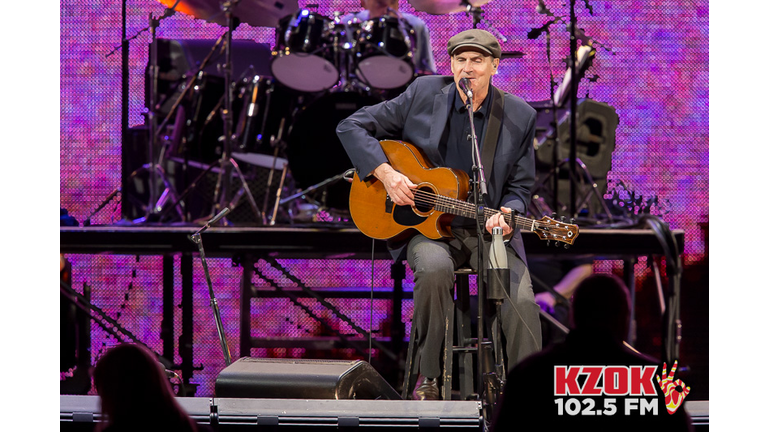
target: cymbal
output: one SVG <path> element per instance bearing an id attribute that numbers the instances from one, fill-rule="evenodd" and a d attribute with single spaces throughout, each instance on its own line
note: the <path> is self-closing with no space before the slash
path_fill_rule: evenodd
<path id="1" fill-rule="evenodd" d="M 458 12 L 466 11 L 466 3 L 468 2 L 475 7 L 479 7 L 486 4 L 491 0 L 468 0 L 464 1 L 460 0 L 408 0 L 415 10 L 429 13 L 435 15 L 440 15 Z"/>
<path id="2" fill-rule="evenodd" d="M 232 157 L 236 159 L 256 166 L 270 169 L 274 166 L 276 170 L 281 171 L 288 164 L 288 160 L 278 157 L 255 153 L 232 153 Z"/>
<path id="3" fill-rule="evenodd" d="M 238 18 L 242 22 L 255 27 L 278 27 L 279 20 L 298 11 L 298 0 L 240 0 L 233 9 L 233 16 Z M 227 26 L 226 17 L 222 9 L 220 0 L 179 0 L 175 10 L 187 15 L 223 26 Z M 159 0 L 160 3 L 171 8 L 178 0 Z"/>
<path id="4" fill-rule="evenodd" d="M 524 57 L 526 54 L 520 51 L 502 51 L 500 57 L 501 59 L 505 59 L 509 58 L 518 59 Z"/>

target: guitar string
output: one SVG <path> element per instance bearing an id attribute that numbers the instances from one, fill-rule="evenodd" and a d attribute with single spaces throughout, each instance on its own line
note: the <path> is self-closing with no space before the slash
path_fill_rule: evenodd
<path id="1" fill-rule="evenodd" d="M 474 218 L 476 214 L 474 205 L 452 198 L 418 189 L 413 191 L 414 195 L 414 202 L 418 204 L 424 204 L 432 206 L 439 210 L 438 206 L 444 208 L 449 212 L 456 213 L 459 215 Z M 515 216 L 516 223 L 525 229 L 531 230 L 537 228 L 538 224 L 535 220 L 529 219 L 519 215 Z M 485 208 L 484 215 L 490 217 L 501 212 L 499 210 L 489 209 Z M 505 220 L 509 223 L 511 214 L 504 214 Z"/>
<path id="2" fill-rule="evenodd" d="M 476 215 L 474 205 L 452 198 L 419 190 L 414 191 L 415 198 L 419 195 L 419 199 L 414 201 L 423 204 L 433 205 L 436 209 L 440 210 L 440 206 L 448 211 L 463 216 L 474 218 Z M 537 225 L 535 220 L 516 215 L 516 223 L 526 229 L 532 229 Z M 502 212 L 492 209 L 485 208 L 484 214 L 487 218 Z M 509 224 L 510 220 L 510 214 L 504 214 L 505 219 Z"/>

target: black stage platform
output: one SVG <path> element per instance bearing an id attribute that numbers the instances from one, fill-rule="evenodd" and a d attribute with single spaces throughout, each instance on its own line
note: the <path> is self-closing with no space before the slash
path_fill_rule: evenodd
<path id="1" fill-rule="evenodd" d="M 310 257 L 337 258 L 371 258 L 371 240 L 354 227 L 233 227 L 209 228 L 203 236 L 207 256 L 228 256 L 245 253 L 259 255 L 267 254 L 278 258 L 306 258 Z M 62 253 L 98 253 L 159 255 L 168 253 L 197 252 L 197 247 L 186 237 L 197 231 L 199 227 L 144 226 L 140 227 L 106 226 L 87 227 L 60 227 L 60 249 Z M 649 229 L 582 229 L 572 248 L 548 246 L 534 232 L 521 232 L 527 255 L 544 255 L 571 259 L 578 256 L 591 256 L 597 259 L 618 259 L 664 253 L 653 231 Z M 376 241 L 377 258 L 389 259 L 384 241 Z M 674 234 L 679 250 L 683 251 L 684 239 L 683 230 L 674 230 Z"/>
<path id="2" fill-rule="evenodd" d="M 362 430 L 391 431 L 403 429 L 432 430 L 439 428 L 448 428 L 455 431 L 483 431 L 484 421 L 479 401 L 405 401 L 375 400 L 326 400 L 207 398 L 177 398 L 178 402 L 199 424 L 208 425 L 216 431 L 249 430 Z M 99 396 L 82 396 L 60 395 L 60 431 L 91 432 L 101 420 Z M 691 417 L 694 428 L 698 432 L 709 430 L 709 401 L 685 401 L 684 408 Z"/>
<path id="3" fill-rule="evenodd" d="M 252 347 L 269 347 L 269 343 L 285 347 L 298 341 L 251 339 L 249 303 L 254 294 L 250 286 L 256 260 L 263 260 L 296 283 L 300 290 L 283 291 L 277 286 L 275 295 L 316 298 L 321 304 L 332 307 L 324 300 L 334 294 L 311 289 L 304 284 L 276 260 L 285 258 L 371 259 L 371 240 L 355 228 L 327 224 L 313 227 L 231 227 L 211 228 L 202 234 L 206 257 L 230 257 L 243 268 L 241 293 L 240 328 L 240 352 L 248 353 Z M 175 274 L 173 255 L 181 255 L 179 262 L 182 279 L 182 328 L 178 346 L 182 372 L 185 382 L 193 375 L 192 348 L 193 319 L 192 314 L 192 259 L 198 253 L 197 246 L 187 238 L 200 227 L 140 226 L 96 226 L 92 227 L 60 227 L 60 252 L 77 254 L 100 254 L 163 255 L 163 272 L 167 275 Z M 634 300 L 635 284 L 634 266 L 639 256 L 666 256 L 667 262 L 679 259 L 680 252 L 670 255 L 670 247 L 665 248 L 652 229 L 582 229 L 572 248 L 548 246 L 532 232 L 521 232 L 528 256 L 544 256 L 554 259 L 570 259 L 587 256 L 598 260 L 624 260 L 624 279 Z M 667 309 L 662 326 L 663 359 L 678 359 L 679 341 L 679 288 L 670 279 L 667 289 L 660 288 L 664 293 Z M 391 268 L 393 283 L 392 291 L 375 293 L 378 298 L 392 298 L 392 317 L 401 317 L 402 299 L 411 293 L 404 293 L 402 288 L 405 271 L 404 263 L 393 263 Z M 326 337 L 299 341 L 315 348 L 342 347 L 366 347 L 368 334 L 363 330 L 355 328 L 359 337 Z M 390 340 L 374 340 L 374 345 L 388 358 L 396 361 L 406 339 L 404 324 L 394 322 Z M 163 306 L 163 319 L 160 331 L 164 358 L 174 358 L 174 306 L 170 304 Z M 392 260 L 383 241 L 375 241 L 376 259 Z M 173 298 L 173 276 L 163 278 L 164 298 Z M 684 245 L 684 232 L 676 229 L 673 233 L 677 246 L 673 250 L 682 252 Z"/>

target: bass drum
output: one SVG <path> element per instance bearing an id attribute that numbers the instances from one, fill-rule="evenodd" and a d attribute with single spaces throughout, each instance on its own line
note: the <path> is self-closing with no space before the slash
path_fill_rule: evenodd
<path id="1" fill-rule="evenodd" d="M 377 97 L 348 92 L 328 93 L 313 101 L 298 113 L 290 130 L 286 152 L 293 178 L 298 188 L 304 189 L 345 172 L 353 166 L 335 132 L 338 123 L 363 107 L 383 101 Z M 326 207 L 338 210 L 348 211 L 350 184 L 342 180 L 327 188 Z"/>

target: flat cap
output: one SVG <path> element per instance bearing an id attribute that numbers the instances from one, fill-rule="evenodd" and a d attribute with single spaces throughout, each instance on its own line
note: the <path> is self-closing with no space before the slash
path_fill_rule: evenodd
<path id="1" fill-rule="evenodd" d="M 454 51 L 459 48 L 468 47 L 473 47 L 496 58 L 500 58 L 501 54 L 500 44 L 494 35 L 487 31 L 479 29 L 471 29 L 458 33 L 449 39 L 447 46 L 449 56 L 453 55 Z"/>

